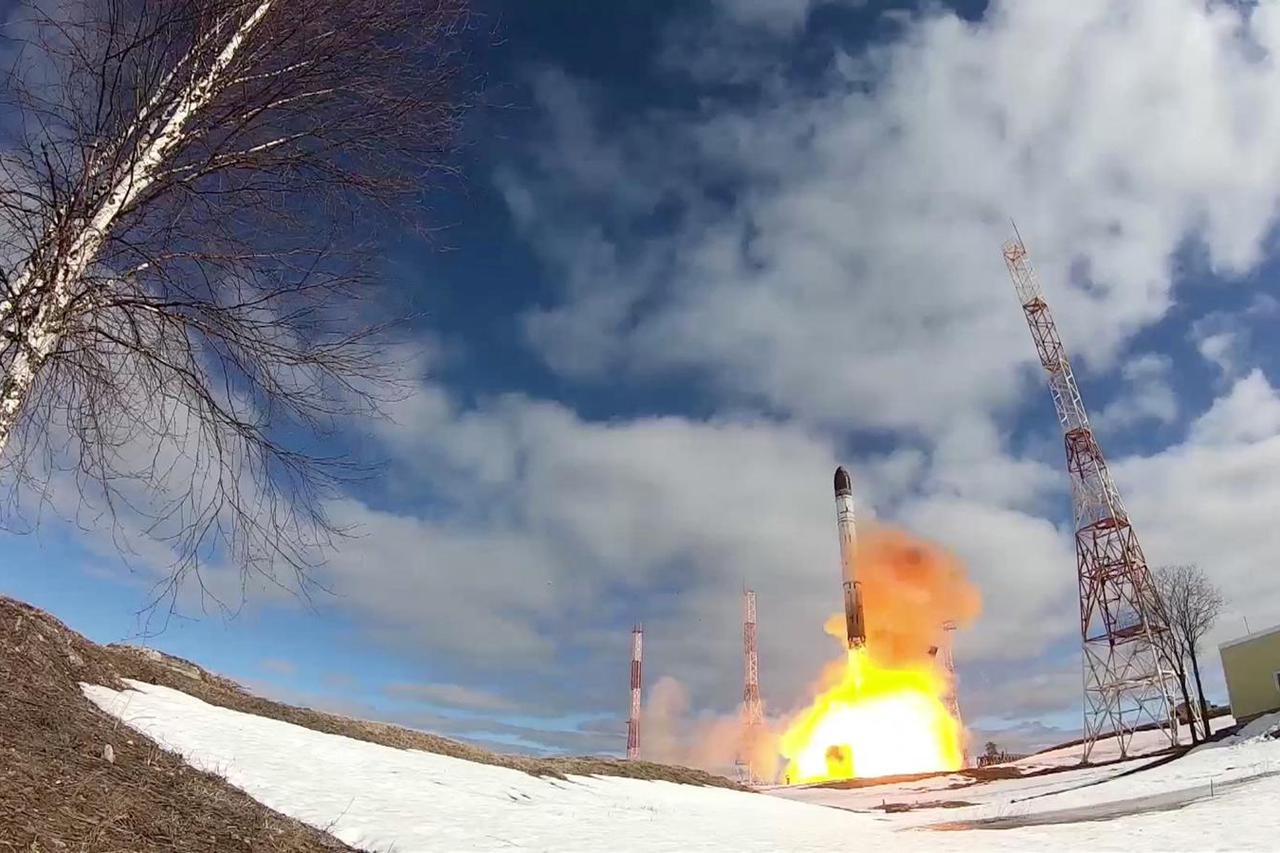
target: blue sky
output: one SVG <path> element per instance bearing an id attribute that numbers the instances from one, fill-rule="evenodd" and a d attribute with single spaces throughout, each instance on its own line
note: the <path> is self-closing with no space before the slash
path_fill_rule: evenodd
<path id="1" fill-rule="evenodd" d="M 1052 409 L 998 251 L 1015 216 L 1037 262 L 1101 437 L 1152 563 L 1197 561 L 1221 584 L 1229 604 L 1213 642 L 1280 619 L 1273 509 L 1280 496 L 1280 355 L 1269 332 L 1280 319 L 1274 213 L 1280 194 L 1280 108 L 1274 102 L 1280 15 L 1268 7 L 1172 2 L 906 4 L 823 0 L 706 0 L 700 3 L 483 3 L 475 53 L 485 92 L 467 127 L 462 180 L 437 192 L 428 215 L 441 229 L 431 245 L 404 237 L 387 254 L 388 281 L 423 318 L 405 349 L 415 385 L 388 422 L 353 424 L 343 442 L 389 461 L 382 475 L 334 504 L 336 516 L 360 526 L 322 573 L 332 592 L 308 605 L 262 592 L 229 619 L 190 599 L 150 642 L 282 698 L 526 750 L 617 752 L 622 745 L 630 624 L 646 622 L 649 678 L 675 677 L 689 696 L 683 735 L 733 710 L 741 689 L 739 590 L 744 581 L 759 590 L 762 690 L 772 713 L 795 708 L 833 649 L 820 624 L 840 601 L 829 474 L 838 461 L 854 469 L 862 509 L 950 547 L 965 560 L 986 601 L 983 616 L 957 638 L 961 705 L 978 731 L 1016 746 L 1054 741 L 1078 727 L 1080 683 L 1068 495 Z M 97 641 L 134 638 L 160 559 L 124 566 L 101 535 L 49 519 L 37 534 L 5 536 L 0 591 L 46 608 Z M 1209 684 L 1222 693 L 1213 650 Z"/>

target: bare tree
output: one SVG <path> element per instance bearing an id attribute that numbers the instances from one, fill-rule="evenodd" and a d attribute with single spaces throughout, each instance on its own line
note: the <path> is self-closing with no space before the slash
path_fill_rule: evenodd
<path id="1" fill-rule="evenodd" d="M 417 211 L 431 175 L 445 172 L 462 110 L 460 34 L 466 23 L 465 0 L 65 0 L 26 4 L 6 27 L 13 49 L 0 94 L 0 449 L 16 519 L 32 493 L 42 508 L 73 483 L 78 516 L 105 516 L 114 531 L 139 528 L 172 557 L 165 593 L 215 559 L 238 568 L 242 584 L 252 575 L 304 590 L 333 538 L 346 530 L 326 510 L 338 484 L 359 467 L 321 451 L 322 441 L 352 415 L 375 412 L 389 390 L 380 323 L 372 307 L 380 236 L 394 216 Z"/>
<path id="2" fill-rule="evenodd" d="M 1196 687 L 1199 715 L 1203 722 L 1205 738 L 1210 735 L 1209 706 L 1204 693 L 1198 659 L 1200 643 L 1216 621 L 1224 604 L 1222 595 L 1199 567 L 1193 564 L 1161 566 L 1156 570 L 1155 579 L 1170 630 L 1171 640 L 1183 662 L 1179 677 L 1183 684 L 1184 699 L 1190 717 L 1192 706 L 1186 686 L 1186 666 L 1189 662 Z"/>
<path id="3" fill-rule="evenodd" d="M 1193 746 L 1201 741 L 1201 733 L 1196 724 L 1197 715 L 1190 694 L 1188 676 L 1188 658 L 1181 633 L 1172 628 L 1173 616 L 1170 608 L 1171 596 L 1168 587 L 1168 575 L 1166 567 L 1156 569 L 1153 573 L 1155 599 L 1154 608 L 1161 618 L 1161 623 L 1167 628 L 1158 635 L 1165 662 L 1172 668 L 1182 696 L 1181 715 L 1175 710 L 1176 722 L 1184 722 L 1181 718 L 1184 713 Z M 1205 735 L 1209 732 L 1206 726 Z"/>

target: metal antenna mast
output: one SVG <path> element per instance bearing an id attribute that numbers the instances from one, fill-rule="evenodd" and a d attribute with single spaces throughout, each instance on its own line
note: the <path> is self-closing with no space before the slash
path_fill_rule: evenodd
<path id="1" fill-rule="evenodd" d="M 755 781 L 751 763 L 763 722 L 763 713 L 759 687 L 756 607 L 756 593 L 744 588 L 744 644 L 745 672 L 743 702 L 743 754 L 739 759 L 740 770 L 745 770 L 745 781 L 750 783 Z"/>
<path id="2" fill-rule="evenodd" d="M 956 687 L 956 678 L 953 649 L 954 643 L 953 635 L 958 625 L 954 620 L 946 620 L 943 624 L 944 638 L 941 650 L 941 663 L 948 677 L 948 694 L 942 698 L 949 713 L 956 722 L 963 730 L 963 724 L 958 702 Z M 967 767 L 968 757 L 966 748 L 965 762 Z"/>
<path id="3" fill-rule="evenodd" d="M 1168 633 L 1148 566 L 1101 450 L 1093 433 L 1066 353 L 1022 239 L 1019 234 L 1003 245 L 1003 255 L 1044 369 L 1063 433 L 1074 513 L 1083 658 L 1084 704 L 1083 761 L 1087 762 L 1097 738 L 1115 733 L 1122 757 L 1127 755 L 1133 731 L 1147 722 L 1166 729 L 1171 745 L 1177 742 L 1172 670 L 1165 661 Z"/>
<path id="4" fill-rule="evenodd" d="M 632 655 L 630 677 L 631 694 L 630 699 L 630 711 L 628 723 L 626 756 L 629 761 L 639 759 L 639 731 L 641 704 L 643 626 L 638 624 L 632 630 Z"/>

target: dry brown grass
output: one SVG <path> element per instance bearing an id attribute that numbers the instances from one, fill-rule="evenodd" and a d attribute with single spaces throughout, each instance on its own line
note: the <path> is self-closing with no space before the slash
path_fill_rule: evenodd
<path id="1" fill-rule="evenodd" d="M 269 810 L 218 777 L 193 770 L 177 757 L 97 710 L 77 686 L 83 681 L 122 690 L 124 677 L 174 688 L 214 705 L 395 748 L 417 749 L 549 777 L 576 775 L 616 776 L 739 789 L 729 780 L 694 769 L 597 757 L 542 758 L 494 753 L 433 734 L 286 705 L 251 694 L 235 683 L 182 659 L 131 646 L 94 644 L 35 607 L 0 596 L 0 851 L 292 851 L 348 848 L 329 836 Z M 114 764 L 102 758 L 107 743 L 114 749 Z"/>
<path id="2" fill-rule="evenodd" d="M 692 768 L 592 756 L 545 758 L 492 752 L 441 736 L 385 723 L 367 721 L 280 703 L 250 693 L 233 681 L 211 673 L 188 660 L 126 645 L 109 645 L 101 649 L 119 676 L 178 689 L 211 704 L 289 723 L 319 731 L 396 748 L 421 750 L 480 763 L 515 769 L 532 775 L 562 778 L 568 775 L 614 776 L 748 790 L 725 778 Z"/>
<path id="3" fill-rule="evenodd" d="M 270 810 L 217 776 L 192 770 L 181 759 L 101 713 L 85 697 L 77 684 L 82 681 L 120 687 L 115 653 L 90 642 L 38 609 L 0 596 L 0 851 L 275 851 L 350 850 L 332 837 Z M 106 744 L 114 750 L 114 763 L 103 758 Z"/>

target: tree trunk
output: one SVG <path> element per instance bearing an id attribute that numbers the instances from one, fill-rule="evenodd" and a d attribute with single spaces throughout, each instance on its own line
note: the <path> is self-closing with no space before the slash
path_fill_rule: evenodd
<path id="1" fill-rule="evenodd" d="M 54 292 L 52 302 L 62 304 L 42 306 L 32 327 L 23 337 L 23 345 L 14 358 L 0 390 L 0 457 L 4 454 L 13 430 L 36 376 L 57 340 L 51 314 L 46 308 L 54 307 L 59 315 L 68 300 L 59 298 L 60 294 Z"/>
<path id="2" fill-rule="evenodd" d="M 21 333 L 22 342 L 0 390 L 0 456 L 5 450 L 29 393 L 41 368 L 58 345 L 67 310 L 83 277 L 96 260 L 109 232 L 117 225 L 119 218 L 154 182 L 156 175 L 182 139 L 192 117 L 208 104 L 225 82 L 224 76 L 246 39 L 270 8 L 274 0 L 263 0 L 229 36 L 228 40 L 203 73 L 197 76 L 175 99 L 174 103 L 153 123 L 149 141 L 128 162 L 128 168 L 114 175 L 99 207 L 77 233 L 56 235 L 49 245 L 66 244 L 68 249 L 55 255 L 47 270 L 36 271 L 30 266 L 33 258 L 15 278 L 14 296 L 3 305 L 15 313 L 25 297 L 39 302 L 30 327 Z"/>
<path id="3" fill-rule="evenodd" d="M 1206 741 L 1211 735 L 1208 705 L 1203 688 L 1201 676 L 1198 665 L 1197 650 L 1193 647 L 1188 651 L 1196 684 L 1204 732 L 1204 737 Z"/>
<path id="4" fill-rule="evenodd" d="M 1201 741 L 1195 724 L 1195 717 L 1187 683 L 1185 663 L 1176 669 L 1176 676 L 1178 680 L 1186 711 L 1188 727 L 1190 732 L 1193 746 Z M 1175 712 L 1175 723 L 1178 715 Z"/>

